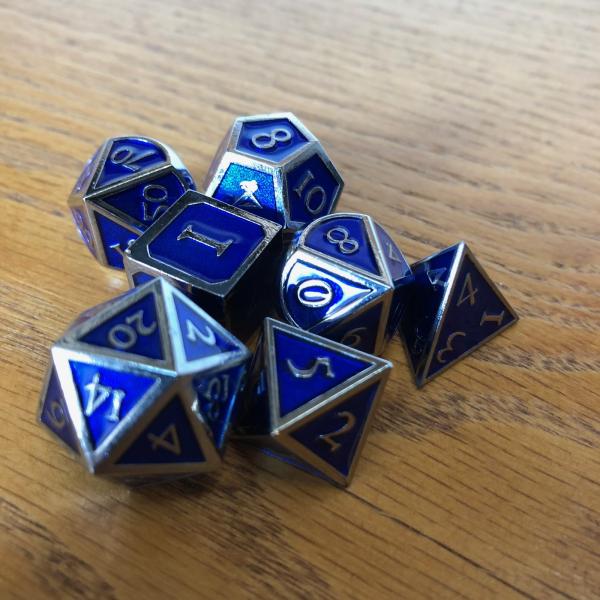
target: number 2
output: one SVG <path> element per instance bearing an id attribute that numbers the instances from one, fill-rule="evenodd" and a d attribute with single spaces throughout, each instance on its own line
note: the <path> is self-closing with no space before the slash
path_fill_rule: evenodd
<path id="1" fill-rule="evenodd" d="M 343 435 L 351 431 L 355 427 L 356 421 L 356 417 L 351 413 L 347 411 L 337 412 L 337 416 L 346 420 L 345 424 L 335 431 L 325 434 L 319 435 L 318 439 L 327 443 L 330 447 L 330 452 L 335 452 L 343 445 L 334 439 L 333 438 Z"/>

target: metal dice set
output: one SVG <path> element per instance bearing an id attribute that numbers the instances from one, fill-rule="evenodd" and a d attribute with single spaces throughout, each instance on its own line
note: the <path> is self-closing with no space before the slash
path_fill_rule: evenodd
<path id="1" fill-rule="evenodd" d="M 69 206 L 82 239 L 101 264 L 126 271 L 132 290 L 81 314 L 53 347 L 40 410 L 40 421 L 81 457 L 90 471 L 138 484 L 202 473 L 219 466 L 230 430 L 241 440 L 256 442 L 269 454 L 343 486 L 350 481 L 392 365 L 379 356 L 392 336 L 401 335 L 417 385 L 422 385 L 518 319 L 463 241 L 410 266 L 388 233 L 368 215 L 334 212 L 344 183 L 317 139 L 292 113 L 237 118 L 217 151 L 199 194 L 188 170 L 170 147 L 149 138 L 123 137 L 106 140 L 86 165 L 71 194 Z M 253 354 L 241 340 L 255 340 Z"/>

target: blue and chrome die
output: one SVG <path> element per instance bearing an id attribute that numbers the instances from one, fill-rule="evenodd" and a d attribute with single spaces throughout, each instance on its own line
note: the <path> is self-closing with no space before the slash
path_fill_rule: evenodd
<path id="1" fill-rule="evenodd" d="M 271 308 L 276 299 L 276 277 L 282 251 L 281 226 L 256 215 L 193 191 L 189 191 L 136 241 L 130 246 L 125 255 L 125 266 L 131 285 L 138 285 L 155 276 L 162 276 L 181 289 L 215 318 L 238 336 L 245 337 L 251 334 Z"/>
<path id="2" fill-rule="evenodd" d="M 288 324 L 267 317 L 264 323 L 263 335 L 254 358 L 250 377 L 240 405 L 236 426 L 236 437 L 257 444 L 268 454 L 340 485 L 348 485 L 353 477 L 359 457 L 392 367 L 390 362 L 316 335 L 301 330 Z"/>
<path id="3" fill-rule="evenodd" d="M 245 379 L 250 353 L 245 346 L 180 292 L 161 278 L 155 280 L 83 313 L 52 347 L 49 368 L 42 396 L 39 417 L 42 423 L 82 459 L 90 472 L 133 482 L 143 482 L 188 476 L 212 470 L 220 465 L 238 395 Z"/>
<path id="4" fill-rule="evenodd" d="M 156 140 L 138 136 L 112 138 L 105 141 L 87 163 L 69 198 L 69 206 L 81 238 L 101 264 L 119 269 L 123 269 L 123 253 L 127 247 L 178 199 L 188 189 L 195 189 L 195 183 L 189 172 L 172 149 Z"/>
<path id="5" fill-rule="evenodd" d="M 280 289 L 281 310 L 286 320 L 299 327 L 370 353 L 381 354 L 387 341 L 396 331 L 406 305 L 411 279 L 411 270 L 401 252 L 384 229 L 369 216 L 355 213 L 336 213 L 317 220 L 299 234 L 289 253 L 282 271 Z"/>
<path id="6" fill-rule="evenodd" d="M 291 113 L 274 113 L 237 118 L 218 149 L 204 182 L 206 194 L 227 203 L 281 224 L 285 230 L 296 230 L 304 227 L 317 218 L 333 212 L 343 187 L 343 181 L 316 137 Z"/>
<path id="7" fill-rule="evenodd" d="M 412 265 L 414 278 L 410 302 L 400 328 L 401 333 L 416 383 L 420 387 L 517 321 L 517 315 L 495 284 L 490 279 L 465 242 L 460 242 Z"/>

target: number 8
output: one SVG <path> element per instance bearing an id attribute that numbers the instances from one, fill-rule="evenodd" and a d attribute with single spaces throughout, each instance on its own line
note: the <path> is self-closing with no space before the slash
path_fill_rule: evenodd
<path id="1" fill-rule="evenodd" d="M 251 139 L 252 144 L 257 148 L 263 150 L 268 150 L 274 148 L 278 142 L 283 143 L 290 141 L 292 139 L 292 135 L 290 131 L 284 128 L 275 128 L 270 133 L 262 132 L 255 134 Z M 265 139 L 267 141 L 260 141 Z"/>

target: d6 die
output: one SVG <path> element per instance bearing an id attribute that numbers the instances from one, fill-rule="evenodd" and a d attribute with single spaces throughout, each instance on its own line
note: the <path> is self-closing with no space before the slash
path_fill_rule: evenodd
<path id="1" fill-rule="evenodd" d="M 69 203 L 75 223 L 83 240 L 93 254 L 102 264 L 117 268 L 123 268 L 123 253 L 130 243 L 135 239 L 187 190 L 196 188 L 193 179 L 177 155 L 167 146 L 155 140 L 141 137 L 122 137 L 106 140 L 87 163 L 70 196 Z"/>
<path id="2" fill-rule="evenodd" d="M 421 386 L 518 320 L 517 316 L 497 287 L 489 278 L 466 244 L 461 242 L 413 264 L 412 296 L 400 328 L 417 386 Z"/>
<path id="3" fill-rule="evenodd" d="M 163 276 L 188 294 L 209 313 L 237 335 L 247 336 L 262 319 L 271 305 L 271 290 L 275 288 L 276 269 L 281 252 L 281 226 L 243 210 L 228 205 L 193 191 L 189 191 L 135 242 L 129 248 L 125 257 L 125 265 L 131 285 L 136 285 L 154 276 Z"/>
<path id="4" fill-rule="evenodd" d="M 411 272 L 402 254 L 386 232 L 370 216 L 351 213 L 337 213 L 319 219 L 306 228 L 298 238 L 287 259 L 282 272 L 280 292 L 283 316 L 292 324 L 367 352 L 379 354 L 383 351 L 386 341 L 396 330 L 404 308 Z"/>
<path id="5" fill-rule="evenodd" d="M 278 113 L 237 118 L 218 150 L 204 183 L 207 195 L 274 221 L 291 230 L 302 228 L 315 219 L 333 211 L 343 187 L 342 179 L 315 136 L 292 113 Z"/>
<path id="6" fill-rule="evenodd" d="M 81 457 L 90 471 L 126 480 L 179 477 L 211 470 L 220 464 L 235 404 L 244 379 L 250 354 L 246 347 L 165 280 L 157 279 L 143 286 L 85 312 L 53 346 L 46 384 L 41 398 L 40 421 Z"/>
<path id="7" fill-rule="evenodd" d="M 253 375 L 240 411 L 237 432 L 241 437 L 262 445 L 268 453 L 339 484 L 347 485 L 352 477 L 373 416 L 389 375 L 391 363 L 267 317 L 264 327 L 264 335 L 254 359 Z"/>

